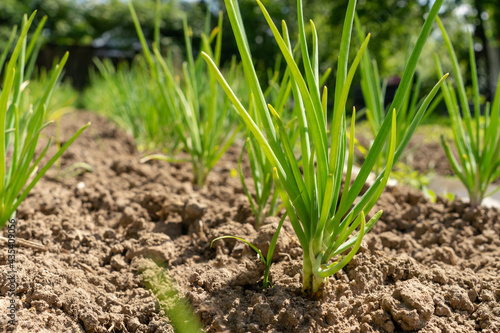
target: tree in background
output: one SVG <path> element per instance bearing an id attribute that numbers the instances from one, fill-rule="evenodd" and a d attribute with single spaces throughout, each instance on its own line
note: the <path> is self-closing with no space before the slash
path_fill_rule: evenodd
<path id="1" fill-rule="evenodd" d="M 115 38 L 126 40 L 127 47 L 136 40 L 135 30 L 125 1 L 119 0 L 2 0 L 0 4 L 0 15 L 1 37 L 7 37 L 10 33 L 10 27 L 19 22 L 24 13 L 37 10 L 39 19 L 45 15 L 49 16 L 45 27 L 46 37 L 49 43 L 60 45 L 88 45 L 104 35 L 111 35 Z M 202 13 L 190 11 L 191 6 L 183 6 L 177 1 L 162 1 L 161 9 L 163 22 L 162 33 L 166 35 L 182 36 L 182 18 L 185 12 L 197 19 L 205 17 Z M 135 0 L 134 5 L 140 18 L 144 23 L 145 32 L 152 35 L 156 5 L 154 0 Z"/>

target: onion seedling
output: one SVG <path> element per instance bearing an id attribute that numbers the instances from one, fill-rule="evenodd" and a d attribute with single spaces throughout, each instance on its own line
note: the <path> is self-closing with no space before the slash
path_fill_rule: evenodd
<path id="1" fill-rule="evenodd" d="M 179 145 L 179 139 L 172 125 L 174 121 L 157 86 L 157 81 L 151 77 L 147 63 L 143 57 L 136 57 L 130 66 L 126 63 L 120 63 L 116 68 L 109 59 L 100 60 L 94 59 L 95 63 L 100 75 L 94 72 L 90 72 L 91 84 L 85 94 L 85 102 L 88 108 L 102 113 L 132 135 L 140 151 L 150 151 L 156 149 L 166 150 L 170 153 L 174 153 Z"/>
<path id="2" fill-rule="evenodd" d="M 173 64 L 162 57 L 159 50 L 159 45 L 153 44 L 154 58 L 147 44 L 132 4 L 129 0 L 129 6 L 138 35 L 147 61 L 150 69 L 157 81 L 157 86 L 169 108 L 165 112 L 172 112 L 172 119 L 176 120 L 172 125 L 176 129 L 178 137 L 189 156 L 189 160 L 193 167 L 193 182 L 200 188 L 204 186 L 208 174 L 231 145 L 240 128 L 234 129 L 233 119 L 229 113 L 230 104 L 228 99 L 221 90 L 214 75 L 206 73 L 206 66 L 200 54 L 195 60 L 191 39 L 192 31 L 188 26 L 185 18 L 183 22 L 185 45 L 187 53 L 187 61 L 182 64 L 183 82 L 176 78 Z M 209 26 L 210 13 L 207 13 L 206 33 L 202 34 L 200 49 L 213 57 L 218 65 L 220 63 L 222 42 L 222 13 L 220 13 L 217 27 L 210 33 Z M 172 158 L 164 155 L 155 155 L 147 156 L 143 161 L 154 159 L 169 161 L 176 161 Z M 214 42 L 216 47 L 211 48 Z"/>
<path id="3" fill-rule="evenodd" d="M 235 236 L 230 235 L 218 237 L 212 240 L 211 247 L 215 241 L 223 239 L 235 239 L 243 242 L 250 246 L 257 254 L 260 259 L 265 266 L 265 269 L 263 279 L 263 289 L 267 289 L 270 284 L 269 279 L 270 269 L 274 252 L 281 229 L 287 214 L 284 214 L 282 217 L 272 238 L 268 249 L 267 256 L 264 256 L 261 250 L 250 242 L 242 238 Z"/>
<path id="4" fill-rule="evenodd" d="M 237 1 L 224 0 L 242 60 L 246 79 L 254 98 L 256 110 L 263 122 L 261 129 L 232 90 L 218 69 L 210 54 L 203 53 L 204 58 L 235 106 L 236 110 L 263 150 L 273 167 L 273 176 L 276 188 L 285 206 L 293 228 L 303 249 L 303 291 L 309 295 L 317 295 L 321 293 L 327 278 L 343 268 L 352 258 L 360 247 L 364 234 L 370 230 L 383 212 L 378 212 L 366 223 L 365 216 L 369 214 L 386 185 L 393 162 L 398 160 L 444 78 L 435 86 L 420 108 L 407 133 L 396 151 L 396 109 L 401 108 L 424 44 L 430 32 L 435 18 L 443 0 L 435 1 L 406 67 L 400 87 L 393 102 L 391 115 L 385 118 L 372 146 L 360 171 L 351 185 L 353 153 L 353 139 L 347 144 L 346 116 L 345 111 L 348 94 L 357 67 L 369 41 L 369 35 L 365 40 L 348 70 L 348 58 L 356 1 L 350 0 L 345 18 L 338 64 L 333 115 L 330 128 L 331 140 L 329 145 L 327 126 L 327 89 L 320 90 L 319 82 L 318 47 L 317 31 L 311 20 L 311 29 L 313 38 L 311 54 L 306 39 L 301 0 L 297 1 L 299 41 L 305 78 L 293 57 L 287 26 L 283 21 L 281 34 L 261 2 L 257 2 L 276 40 L 291 73 L 294 102 L 300 105 L 298 120 L 301 155 L 299 161 L 295 156 L 288 139 L 287 130 L 274 106 L 267 104 L 256 74 Z M 357 199 L 390 134 L 386 168 L 361 198 Z M 346 179 L 342 190 L 343 169 L 346 163 L 346 149 L 348 153 Z M 354 131 L 354 120 L 351 124 L 351 136 Z"/>
<path id="5" fill-rule="evenodd" d="M 489 187 L 500 175 L 500 125 L 499 121 L 500 105 L 500 77 L 492 104 L 488 103 L 484 106 L 485 113 L 484 122 L 480 118 L 481 107 L 476 64 L 472 37 L 469 32 L 469 53 L 472 82 L 474 113 L 474 119 L 471 115 L 471 112 L 463 78 L 460 71 L 460 67 L 451 41 L 439 17 L 437 21 L 441 30 L 449 56 L 451 59 L 457 90 L 449 83 L 442 86 L 444 98 L 452 123 L 455 146 L 458 152 L 458 160 L 454 155 L 447 141 L 441 135 L 441 140 L 452 169 L 467 189 L 471 207 L 479 206 L 484 198 L 491 195 L 500 190 L 500 185 L 490 191 Z M 435 58 L 438 76 L 442 74 L 442 68 L 437 54 Z"/>
<path id="6" fill-rule="evenodd" d="M 74 105 L 79 96 L 78 92 L 72 87 L 70 82 L 61 82 L 61 75 L 55 85 L 48 105 L 46 105 L 46 111 L 45 120 L 50 122 L 54 121 L 56 126 L 55 143 L 56 149 L 59 149 L 61 145 L 61 120 L 63 116 L 72 112 L 75 110 Z M 32 79 L 28 81 L 23 92 L 20 104 L 20 108 L 26 110 L 32 105 L 35 109 L 42 100 L 48 83 L 50 79 L 50 73 L 44 68 L 39 70 L 37 74 Z M 57 159 L 55 166 L 58 173 L 60 169 L 60 159 Z"/>
<path id="7" fill-rule="evenodd" d="M 0 97 L 0 229 L 4 226 L 9 218 L 15 218 L 15 212 L 21 203 L 40 179 L 89 124 L 82 127 L 68 140 L 44 166 L 39 169 L 42 160 L 51 145 L 51 139 L 35 159 L 35 151 L 41 133 L 50 123 L 44 123 L 47 114 L 46 105 L 49 105 L 52 93 L 68 57 L 67 52 L 51 72 L 43 96 L 37 104 L 26 110 L 21 108 L 22 95 L 26 86 L 25 76 L 27 69 L 26 64 L 30 62 L 30 56 L 33 56 L 31 45 L 35 45 L 33 40 L 27 45 L 27 34 L 36 13 L 33 13 L 28 20 L 26 14 L 23 19 L 23 23 L 17 43 L 3 72 L 5 77 Z M 37 38 L 36 33 L 33 38 Z"/>

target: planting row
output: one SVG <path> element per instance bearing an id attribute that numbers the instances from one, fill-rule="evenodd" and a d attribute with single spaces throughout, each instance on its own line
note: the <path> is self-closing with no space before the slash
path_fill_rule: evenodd
<path id="1" fill-rule="evenodd" d="M 231 24 L 241 59 L 222 66 L 221 59 L 223 16 L 221 12 L 215 29 L 210 29 L 210 12 L 200 44 L 193 47 L 190 28 L 184 19 L 185 59 L 179 68 L 171 54 L 162 55 L 159 32 L 151 45 L 146 41 L 133 6 L 128 4 L 144 52 L 131 66 L 123 65 L 116 67 L 109 61 L 96 61 L 98 71 L 91 74 L 92 86 L 86 93 L 87 105 L 111 118 L 134 136 L 137 146 L 148 154 L 143 160 L 185 161 L 192 164 L 193 182 L 198 188 L 203 187 L 210 172 L 241 132 L 247 138 L 239 159 L 239 174 L 258 227 L 265 217 L 285 210 L 267 255 L 258 252 L 266 267 L 264 287 L 268 285 L 267 278 L 275 245 L 283 222 L 288 217 L 303 250 L 303 291 L 310 296 L 320 295 L 327 278 L 342 269 L 355 255 L 365 234 L 374 226 L 383 211 L 371 212 L 419 124 L 444 100 L 453 128 L 454 150 L 443 137 L 443 147 L 454 172 L 467 188 L 471 206 L 478 206 L 488 193 L 489 185 L 500 176 L 500 93 L 498 88 L 491 104 L 481 105 L 472 39 L 469 35 L 470 66 L 472 78 L 472 110 L 453 45 L 438 15 L 443 0 L 435 1 L 427 16 L 414 47 L 409 50 L 400 84 L 389 106 L 385 106 L 385 84 L 378 74 L 377 65 L 370 56 L 370 34 L 366 35 L 356 15 L 356 1 L 350 0 L 346 11 L 335 78 L 334 100 L 330 104 L 325 83 L 332 70 L 321 73 L 318 56 L 320 46 L 316 27 L 312 21 L 306 26 L 301 0 L 297 1 L 297 36 L 291 36 L 286 23 L 278 27 L 259 0 L 256 4 L 267 22 L 280 51 L 266 84 L 257 75 L 237 0 L 225 0 L 227 15 Z M 0 100 L 0 189 L 0 228 L 13 216 L 18 206 L 37 182 L 88 125 L 81 128 L 42 166 L 42 161 L 51 143 L 50 139 L 41 155 L 34 156 L 43 128 L 66 111 L 64 98 L 58 106 L 51 103 L 51 96 L 59 96 L 56 88 L 68 54 L 46 76 L 39 95 L 28 93 L 37 81 L 31 81 L 39 43 L 38 36 L 44 24 L 43 19 L 29 41 L 27 35 L 35 14 L 23 19 L 20 35 L 14 27 L 8 47 L 0 58 L 0 67 L 4 76 Z M 436 23 L 441 32 L 452 64 L 454 84 L 448 78 L 436 56 L 436 83 L 427 95 L 421 94 L 419 80 L 414 78 L 421 52 Z M 365 114 L 374 138 L 369 147 L 361 147 L 365 157 L 358 173 L 353 173 L 357 111 L 348 107 L 348 99 L 358 66 L 366 108 L 359 112 Z M 245 153 L 250 161 L 253 184 L 246 184 L 241 165 Z M 376 179 L 369 188 L 364 188 L 370 173 L 375 173 Z M 157 15 L 155 25 L 158 32 L 161 18 Z M 354 30 L 359 44 L 352 42 Z M 5 62 L 11 46 L 12 50 L 9 61 Z M 353 44 L 353 59 L 349 61 Z"/>

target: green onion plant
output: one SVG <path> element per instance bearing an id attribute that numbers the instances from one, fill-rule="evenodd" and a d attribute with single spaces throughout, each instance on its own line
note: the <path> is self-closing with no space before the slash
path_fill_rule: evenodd
<path id="1" fill-rule="evenodd" d="M 278 193 L 273 188 L 272 166 L 266 156 L 264 151 L 250 131 L 247 127 L 247 139 L 246 144 L 239 158 L 239 168 L 240 176 L 244 191 L 247 196 L 256 220 L 255 225 L 257 229 L 266 216 L 275 215 L 279 210 L 281 206 L 278 200 Z M 293 151 L 299 140 L 298 119 L 300 104 L 293 103 L 292 94 L 292 83 L 290 75 L 290 70 L 287 68 L 280 79 L 280 73 L 281 57 L 278 57 L 273 70 L 268 73 L 270 78 L 269 85 L 264 92 L 264 97 L 271 105 L 275 105 L 276 112 L 284 122 L 291 148 Z M 255 200 L 253 200 L 244 179 L 241 167 L 241 161 L 245 148 L 247 149 L 255 188 Z M 253 96 L 251 92 L 252 99 L 252 103 L 249 107 L 249 113 L 256 121 L 261 129 L 264 125 L 261 119 L 253 106 Z M 322 87 L 331 72 L 329 68 L 322 76 L 319 83 Z M 297 47 L 293 53 L 296 56 Z"/>
<path id="2" fill-rule="evenodd" d="M 235 129 L 233 118 L 229 113 L 230 105 L 229 100 L 221 90 L 213 73 L 207 75 L 206 66 L 200 54 L 195 58 L 192 44 L 191 31 L 185 18 L 183 24 L 187 60 L 182 65 L 183 82 L 176 77 L 173 64 L 160 54 L 158 43 L 153 43 L 153 54 L 146 41 L 132 3 L 129 0 L 129 6 L 138 35 L 142 45 L 144 54 L 151 71 L 157 82 L 157 87 L 165 101 L 167 107 L 165 112 L 171 112 L 172 118 L 176 121 L 172 125 L 176 130 L 178 137 L 189 156 L 189 161 L 193 167 L 194 178 L 192 182 L 200 188 L 204 186 L 208 174 L 233 142 L 239 128 Z M 207 20 L 205 26 L 205 32 L 201 37 L 200 49 L 214 58 L 218 66 L 220 62 L 222 42 L 222 13 L 220 13 L 217 27 L 210 32 L 210 13 L 207 13 Z M 168 156 L 155 154 L 142 160 L 157 159 L 171 161 L 176 160 Z M 231 84 L 235 79 L 237 70 L 233 68 L 229 71 Z M 236 66 L 235 61 L 232 66 Z"/>
<path id="3" fill-rule="evenodd" d="M 70 82 L 61 82 L 61 74 L 54 86 L 49 103 L 46 107 L 45 121 L 55 122 L 56 129 L 55 142 L 56 148 L 59 149 L 61 145 L 61 120 L 63 116 L 72 112 L 75 110 L 75 104 L 79 98 L 79 94 L 72 86 Z M 20 104 L 20 108 L 26 110 L 33 104 L 33 108 L 37 108 L 38 104 L 44 101 L 44 97 L 45 91 L 50 79 L 50 74 L 43 68 L 34 74 L 32 79 L 26 82 L 26 87 L 24 88 Z M 60 171 L 60 160 L 58 159 L 55 164 L 56 169 Z M 52 70 L 57 70 L 54 65 Z"/>
<path id="4" fill-rule="evenodd" d="M 43 95 L 37 104 L 31 106 L 27 109 L 22 108 L 21 102 L 24 91 L 27 85 L 26 78 L 30 77 L 30 64 L 34 62 L 33 57 L 38 34 L 34 34 L 28 45 L 27 40 L 27 34 L 35 16 L 35 12 L 28 18 L 25 14 L 19 36 L 8 62 L 4 68 L 6 57 L 3 61 L 1 70 L 4 74 L 4 80 L 0 96 L 0 229 L 4 226 L 9 219 L 15 217 L 15 211 L 35 185 L 47 171 L 89 124 L 82 127 L 69 139 L 42 168 L 41 163 L 51 144 L 50 138 L 44 149 L 35 156 L 36 149 L 42 130 L 51 123 L 45 123 L 47 111 L 46 106 L 50 104 L 50 99 L 68 57 L 68 52 L 52 70 Z"/>
<path id="5" fill-rule="evenodd" d="M 61 75 L 55 85 L 49 104 L 47 106 L 46 120 L 51 121 L 58 121 L 63 116 L 74 111 L 80 94 L 72 87 L 71 82 L 67 81 L 61 82 Z M 32 79 L 28 83 L 22 96 L 23 106 L 27 108 L 32 103 L 35 107 L 43 98 L 45 88 L 49 83 L 51 73 L 42 68 L 35 72 Z"/>
<path id="6" fill-rule="evenodd" d="M 500 190 L 500 185 L 490 190 L 490 186 L 500 175 L 500 126 L 499 122 L 500 104 L 500 78 L 492 104 L 488 103 L 484 106 L 484 122 L 480 116 L 481 108 L 477 72 L 472 37 L 469 32 L 469 49 L 470 67 L 472 79 L 472 94 L 474 113 L 474 117 L 472 116 L 466 91 L 458 60 L 451 41 L 439 17 L 437 21 L 441 30 L 449 56 L 451 60 L 456 83 L 456 90 L 450 82 L 442 86 L 443 95 L 452 122 L 454 143 L 458 154 L 458 160 L 454 155 L 448 143 L 442 135 L 441 140 L 448 159 L 454 172 L 467 189 L 469 195 L 471 207 L 479 206 L 484 198 L 491 195 Z M 435 58 L 438 76 L 442 74 L 442 67 L 437 54 Z"/>
<path id="7" fill-rule="evenodd" d="M 247 127 L 246 132 L 247 139 L 239 157 L 238 166 L 240 178 L 244 192 L 248 199 L 250 206 L 255 218 L 255 228 L 257 229 L 266 217 L 276 214 L 279 208 L 278 193 L 273 190 L 273 185 L 272 166 L 266 156 L 264 151 L 250 131 Z M 292 114 L 292 110 L 288 109 L 291 102 L 291 87 L 290 74 L 288 70 L 280 79 L 280 72 L 281 58 L 277 58 L 273 71 L 269 71 L 269 86 L 264 92 L 264 96 L 273 101 L 273 105 L 277 105 L 277 112 L 282 115 L 286 108 L 289 115 L 284 115 L 290 119 Z M 251 194 L 246 183 L 241 165 L 244 151 L 247 151 L 255 193 L 254 198 Z M 250 90 L 249 92 L 250 98 L 249 112 L 262 129 L 263 123 L 254 107 L 254 98 Z M 290 120 L 289 127 L 293 126 L 293 120 Z"/>
<path id="8" fill-rule="evenodd" d="M 113 121 L 132 135 L 137 146 L 140 151 L 165 150 L 172 154 L 176 151 L 179 145 L 179 139 L 172 125 L 174 121 L 170 112 L 165 112 L 167 107 L 154 79 L 151 75 L 147 63 L 143 57 L 139 56 L 133 60 L 132 64 L 121 63 L 116 66 L 108 59 L 100 60 L 94 59 L 98 72 L 90 71 L 90 87 L 85 91 L 84 102 L 87 108 L 97 111 Z"/>
<path id="9" fill-rule="evenodd" d="M 367 46 L 370 36 L 366 37 L 349 69 L 348 58 L 356 1 L 350 0 L 345 19 L 338 64 L 332 121 L 330 126 L 331 142 L 328 142 L 327 117 L 327 90 L 319 86 L 318 42 L 316 28 L 311 20 L 312 44 L 307 44 L 301 0 L 297 1 L 299 40 L 303 72 L 299 69 L 299 65 L 294 59 L 287 26 L 283 21 L 281 34 L 261 2 L 257 2 L 273 34 L 290 71 L 294 101 L 299 107 L 297 118 L 300 144 L 300 158 L 296 157 L 291 147 L 286 127 L 274 106 L 267 104 L 254 68 L 237 0 L 224 0 L 241 57 L 247 82 L 254 97 L 254 108 L 264 124 L 261 128 L 241 103 L 218 68 L 218 64 L 210 54 L 203 53 L 204 58 L 231 100 L 243 121 L 265 153 L 273 168 L 273 176 L 276 188 L 285 206 L 293 228 L 303 249 L 303 291 L 309 295 L 317 295 L 321 293 L 327 278 L 343 268 L 352 258 L 360 247 L 364 234 L 370 230 L 383 212 L 377 212 L 367 223 L 365 219 L 386 185 L 393 162 L 397 161 L 444 79 L 440 80 L 422 104 L 404 139 L 396 150 L 396 110 L 401 108 L 424 44 L 443 0 L 437 0 L 430 11 L 403 75 L 402 82 L 391 107 L 392 113 L 385 118 L 372 146 L 360 171 L 351 184 L 353 153 L 353 139 L 347 147 L 346 110 L 347 98 L 356 69 Z M 356 200 L 390 135 L 386 168 L 360 199 Z M 347 163 L 346 181 L 342 189 L 343 170 Z M 353 135 L 355 122 L 351 121 L 351 131 Z"/>
<path id="10" fill-rule="evenodd" d="M 245 194 L 249 202 L 251 210 L 255 218 L 255 227 L 257 230 L 266 217 L 274 215 L 279 207 L 278 196 L 277 192 L 273 190 L 273 186 L 272 167 L 264 153 L 254 138 L 249 134 L 243 147 L 238 160 L 238 169 L 241 183 Z M 246 182 L 242 167 L 242 161 L 245 151 L 247 151 L 251 170 L 251 174 L 255 191 L 254 196 L 250 191 Z"/>

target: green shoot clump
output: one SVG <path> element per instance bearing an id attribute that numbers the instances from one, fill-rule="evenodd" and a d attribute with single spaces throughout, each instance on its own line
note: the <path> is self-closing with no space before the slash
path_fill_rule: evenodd
<path id="1" fill-rule="evenodd" d="M 421 52 L 443 0 L 436 1 L 431 9 L 404 73 L 400 87 L 392 104 L 390 116 L 385 118 L 372 146 L 359 173 L 351 184 L 353 153 L 353 139 L 347 148 L 346 103 L 354 75 L 370 37 L 366 37 L 349 69 L 348 58 L 356 1 L 349 1 L 345 19 L 338 65 L 332 121 L 330 126 L 331 142 L 328 142 L 327 109 L 327 90 L 319 86 L 318 42 L 316 28 L 311 21 L 312 43 L 307 44 L 301 0 L 297 1 L 299 40 L 304 76 L 294 58 L 287 27 L 283 21 L 281 34 L 261 2 L 257 2 L 266 19 L 290 71 L 292 80 L 292 91 L 295 103 L 299 105 L 297 120 L 300 144 L 300 158 L 296 157 L 290 143 L 286 127 L 274 106 L 267 103 L 255 72 L 237 0 L 224 0 L 241 57 L 247 83 L 254 98 L 255 109 L 262 121 L 262 128 L 242 104 L 218 69 L 218 64 L 210 54 L 204 52 L 203 56 L 234 105 L 236 110 L 261 147 L 273 168 L 273 176 L 276 188 L 285 206 L 293 228 L 303 250 L 303 289 L 306 294 L 317 295 L 323 288 L 327 278 L 343 268 L 352 258 L 360 247 L 364 234 L 370 230 L 383 212 L 377 212 L 368 222 L 364 221 L 386 185 L 393 163 L 397 161 L 443 81 L 443 77 L 423 102 L 400 145 L 396 150 L 396 110 L 400 109 L 412 78 Z M 361 198 L 357 199 L 389 136 L 389 146 L 385 169 Z M 347 163 L 346 180 L 342 189 L 343 170 Z M 354 130 L 354 120 L 351 124 L 351 136 Z"/>
<path id="2" fill-rule="evenodd" d="M 87 107 L 92 110 L 97 110 L 116 123 L 132 135 L 139 150 L 144 151 L 149 151 L 157 149 L 165 150 L 171 153 L 175 152 L 179 144 L 179 140 L 172 125 L 174 122 L 169 112 L 164 112 L 167 107 L 157 85 L 156 80 L 151 77 L 147 63 L 143 57 L 136 57 L 131 65 L 122 62 L 115 67 L 109 59 L 100 60 L 94 59 L 98 72 L 90 72 L 91 86 L 86 90 L 84 100 Z"/>
<path id="3" fill-rule="evenodd" d="M 233 117 L 229 114 L 230 102 L 218 85 L 215 75 L 206 73 L 206 65 L 200 54 L 195 59 L 192 44 L 192 31 L 188 26 L 185 18 L 183 22 L 185 45 L 188 59 L 182 65 L 183 83 L 176 74 L 173 63 L 160 54 L 158 42 L 153 44 L 153 54 L 149 49 L 133 6 L 129 0 L 129 6 L 147 63 L 153 76 L 157 82 L 157 86 L 167 107 L 164 111 L 170 114 L 173 121 L 171 125 L 175 130 L 184 149 L 189 155 L 188 161 L 193 165 L 193 181 L 199 188 L 203 187 L 209 173 L 233 142 L 239 130 L 234 128 Z M 222 13 L 220 13 L 217 27 L 210 32 L 210 13 L 207 13 L 207 19 L 205 32 L 201 37 L 200 50 L 211 55 L 219 66 L 221 56 L 222 40 Z M 143 161 L 154 159 L 169 161 L 177 161 L 170 156 L 156 154 L 146 157 Z M 235 68 L 231 68 L 231 85 L 236 79 Z M 236 62 L 231 63 L 236 67 Z"/>
<path id="4" fill-rule="evenodd" d="M 442 136 L 441 140 L 448 159 L 454 172 L 467 189 L 469 195 L 471 208 L 479 206 L 485 197 L 489 196 L 500 190 L 500 185 L 490 191 L 489 187 L 500 175 L 500 129 L 499 124 L 500 102 L 500 78 L 492 105 L 488 103 L 484 106 L 485 117 L 483 122 L 480 117 L 481 107 L 476 64 L 472 37 L 469 33 L 469 52 L 473 94 L 474 118 L 471 116 L 471 112 L 463 78 L 460 71 L 460 67 L 451 41 L 439 17 L 437 21 L 441 30 L 448 53 L 451 59 L 457 87 L 456 91 L 450 82 L 442 86 L 444 98 L 452 123 L 455 146 L 458 152 L 458 160 L 454 155 L 447 141 Z M 435 58 L 438 76 L 442 74 L 442 68 L 437 54 Z"/>
<path id="5" fill-rule="evenodd" d="M 51 139 L 42 151 L 36 155 L 36 148 L 41 133 L 50 123 L 44 123 L 47 117 L 46 105 L 50 105 L 50 99 L 68 57 L 68 52 L 53 69 L 50 74 L 43 94 L 36 104 L 32 104 L 27 108 L 22 108 L 22 102 L 24 91 L 28 83 L 26 79 L 30 77 L 32 68 L 29 64 L 34 64 L 35 50 L 39 29 L 37 29 L 28 45 L 27 40 L 27 34 L 35 16 L 34 12 L 29 19 L 24 15 L 20 36 L 4 69 L 5 59 L 4 54 L 0 57 L 0 69 L 4 74 L 4 82 L 0 96 L 0 228 L 3 228 L 8 220 L 15 217 L 15 213 L 18 207 L 40 179 L 89 124 L 82 127 L 69 139 L 42 168 L 41 163 L 51 144 Z M 9 44 L 6 49 L 8 51 L 15 37 L 10 39 Z"/>

